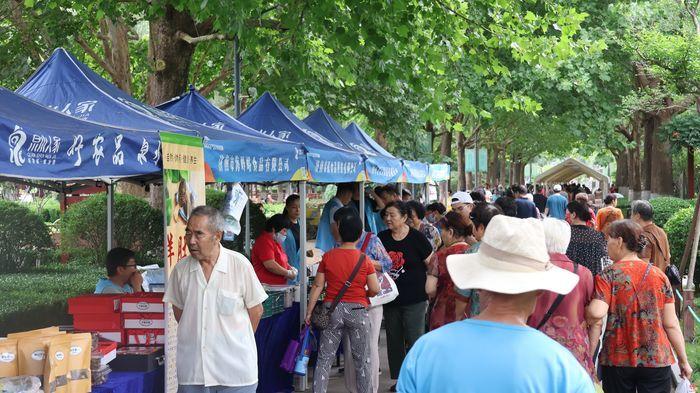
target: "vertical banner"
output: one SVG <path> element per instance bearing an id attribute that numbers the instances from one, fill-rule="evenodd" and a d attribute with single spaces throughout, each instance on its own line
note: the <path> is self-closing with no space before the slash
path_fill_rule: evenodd
<path id="1" fill-rule="evenodd" d="M 164 246 L 166 280 L 175 265 L 180 260 L 189 254 L 184 236 L 188 218 L 191 211 L 197 206 L 205 204 L 205 181 L 203 144 L 201 138 L 177 134 L 161 132 L 163 172 L 164 212 L 165 237 Z M 175 393 L 178 387 L 176 367 L 177 325 L 171 307 L 168 307 L 168 318 L 166 328 L 165 363 L 165 392 L 170 393 Z"/>

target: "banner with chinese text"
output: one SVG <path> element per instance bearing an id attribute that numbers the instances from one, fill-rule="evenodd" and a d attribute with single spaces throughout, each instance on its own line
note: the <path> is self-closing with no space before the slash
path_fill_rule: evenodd
<path id="1" fill-rule="evenodd" d="M 167 278 L 177 262 L 189 254 L 185 239 L 185 231 L 190 212 L 197 206 L 205 204 L 204 156 L 202 138 L 162 132 L 160 136 L 162 144 L 163 178 L 165 237 L 165 269 Z M 177 325 L 171 310 L 169 306 L 166 334 L 166 392 L 171 393 L 177 391 L 176 355 L 177 341 Z"/>

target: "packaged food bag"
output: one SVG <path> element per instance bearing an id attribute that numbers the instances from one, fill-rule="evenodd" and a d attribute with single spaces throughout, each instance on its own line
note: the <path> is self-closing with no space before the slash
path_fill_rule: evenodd
<path id="1" fill-rule="evenodd" d="M 68 367 L 68 387 L 67 392 L 72 393 L 86 393 L 91 391 L 91 372 L 90 365 L 91 359 L 92 337 L 91 333 L 70 334 L 70 347 Z"/>
<path id="2" fill-rule="evenodd" d="M 51 335 L 60 334 L 66 332 L 60 332 L 58 326 L 48 327 L 34 330 L 12 333 L 8 334 L 6 338 L 19 338 L 33 336 L 38 336 Z"/>
<path id="3" fill-rule="evenodd" d="M 66 393 L 68 389 L 68 374 L 71 345 L 71 335 L 59 335 L 51 338 L 48 347 L 46 359 L 44 366 L 44 393 Z"/>
<path id="4" fill-rule="evenodd" d="M 44 366 L 49 344 L 52 338 L 58 335 L 65 336 L 61 334 L 45 335 L 36 335 L 35 332 L 33 336 L 23 337 L 19 338 L 17 342 L 18 360 L 18 365 L 19 375 L 26 376 L 35 376 L 42 380 L 44 375 Z"/>
<path id="5" fill-rule="evenodd" d="M 17 343 L 17 339 L 0 339 L 0 377 L 15 377 L 19 375 L 18 364 Z"/>

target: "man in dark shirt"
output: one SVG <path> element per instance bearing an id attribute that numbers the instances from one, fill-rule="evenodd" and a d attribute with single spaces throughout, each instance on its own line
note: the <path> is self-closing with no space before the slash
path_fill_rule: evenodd
<path id="1" fill-rule="evenodd" d="M 547 201 L 548 197 L 544 195 L 542 186 L 538 184 L 536 188 L 536 192 L 533 196 L 533 201 L 536 206 L 539 210 L 540 212 L 544 213 L 546 206 Z"/>
<path id="2" fill-rule="evenodd" d="M 516 217 L 521 218 L 538 218 L 537 208 L 534 203 L 525 198 L 527 192 L 526 188 L 522 185 L 513 185 L 512 190 L 514 195 L 517 208 Z"/>

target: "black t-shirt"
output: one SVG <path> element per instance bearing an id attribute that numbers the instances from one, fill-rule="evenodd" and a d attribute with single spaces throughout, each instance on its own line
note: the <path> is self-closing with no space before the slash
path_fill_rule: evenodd
<path id="1" fill-rule="evenodd" d="M 432 252 L 432 246 L 425 236 L 421 232 L 409 227 L 409 232 L 403 240 L 397 241 L 392 236 L 390 230 L 381 231 L 378 235 L 389 255 L 392 261 L 392 266 L 390 274 L 395 281 L 400 295 L 393 301 L 386 305 L 411 305 L 428 299 L 425 288 L 427 268 L 424 261 Z"/>
<path id="2" fill-rule="evenodd" d="M 547 201 L 547 197 L 543 195 L 538 193 L 533 196 L 533 201 L 535 205 L 539 210 L 542 213 L 544 213 L 546 206 Z"/>

